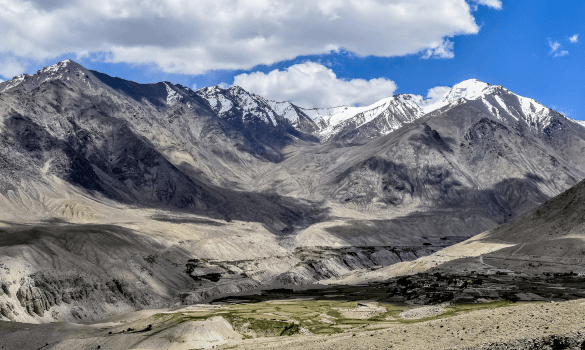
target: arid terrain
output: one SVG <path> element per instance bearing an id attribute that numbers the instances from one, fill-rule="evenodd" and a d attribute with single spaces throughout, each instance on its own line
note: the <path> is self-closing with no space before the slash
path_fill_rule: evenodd
<path id="1" fill-rule="evenodd" d="M 492 302 L 485 300 L 472 304 L 442 304 L 434 307 L 409 305 L 398 306 L 382 302 L 338 300 L 332 295 L 317 298 L 304 296 L 292 299 L 278 299 L 283 293 L 275 293 L 262 302 L 220 303 L 198 305 L 172 310 L 152 310 L 120 315 L 98 323 L 88 324 L 55 323 L 38 325 L 2 322 L 3 349 L 194 349 L 213 348 L 270 349 L 366 349 L 373 348 L 396 349 L 510 349 L 580 349 L 585 343 L 585 321 L 582 316 L 585 306 L 584 299 L 522 303 L 508 301 Z"/>
<path id="2" fill-rule="evenodd" d="M 139 84 L 87 69 L 69 59 L 31 74 L 0 83 L 0 344 L 5 349 L 187 349 L 220 346 L 250 348 L 474 348 L 535 348 L 581 348 L 582 306 L 585 260 L 585 126 L 529 98 L 520 96 L 500 86 L 469 79 L 454 86 L 444 97 L 439 107 L 431 109 L 413 95 L 393 95 L 369 106 L 304 109 L 289 102 L 270 101 L 237 87 L 193 89 L 169 83 Z"/>

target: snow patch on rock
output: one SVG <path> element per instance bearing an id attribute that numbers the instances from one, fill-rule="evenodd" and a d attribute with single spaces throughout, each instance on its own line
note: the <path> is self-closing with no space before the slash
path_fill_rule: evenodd
<path id="1" fill-rule="evenodd" d="M 167 92 L 167 97 L 166 104 L 169 105 L 173 105 L 177 103 L 182 101 L 183 97 L 179 94 L 172 88 L 171 88 L 167 82 L 163 82 L 166 88 Z"/>
<path id="2" fill-rule="evenodd" d="M 9 83 L 1 92 L 5 92 L 10 90 L 18 86 L 25 81 L 27 74 L 22 74 L 13 78 Z"/>

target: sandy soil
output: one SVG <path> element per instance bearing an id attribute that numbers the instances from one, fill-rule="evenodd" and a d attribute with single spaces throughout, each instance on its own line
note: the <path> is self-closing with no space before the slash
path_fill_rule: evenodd
<path id="1" fill-rule="evenodd" d="M 386 312 L 386 308 L 379 306 L 378 303 L 358 303 L 358 307 L 354 308 L 333 308 L 339 311 L 345 318 L 356 319 L 367 319 L 378 315 Z"/>
<path id="2" fill-rule="evenodd" d="M 508 343 L 520 340 L 543 337 L 554 335 L 561 336 L 565 335 L 576 336 L 585 330 L 585 299 L 560 303 L 545 303 L 527 304 L 515 307 L 482 310 L 449 318 L 411 324 L 393 325 L 387 329 L 327 336 L 297 336 L 284 338 L 257 339 L 244 341 L 238 349 L 301 349 L 305 350 L 322 349 L 447 349 L 476 346 L 489 343 Z"/>
<path id="3" fill-rule="evenodd" d="M 398 316 L 404 319 L 418 319 L 435 316 L 440 315 L 447 311 L 444 308 L 449 306 L 448 302 L 444 304 L 427 306 L 411 309 L 401 312 Z"/>

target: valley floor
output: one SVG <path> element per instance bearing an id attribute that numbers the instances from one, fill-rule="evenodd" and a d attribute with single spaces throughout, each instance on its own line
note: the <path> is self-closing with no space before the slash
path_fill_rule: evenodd
<path id="1" fill-rule="evenodd" d="M 305 350 L 320 349 L 477 349 L 582 349 L 585 342 L 585 301 L 581 300 L 556 303 L 533 303 L 494 309 L 485 309 L 455 316 L 411 324 L 395 324 L 386 329 L 326 336 L 300 336 L 296 337 L 247 340 L 237 347 L 241 349 L 301 349 Z"/>
<path id="2" fill-rule="evenodd" d="M 254 350 L 265 349 L 436 349 L 582 349 L 585 344 L 585 299 L 528 302 L 496 301 L 479 298 L 473 303 L 440 303 L 433 306 L 424 306 L 388 293 L 392 288 L 386 284 L 377 286 L 350 286 L 292 293 L 288 290 L 276 290 L 258 295 L 225 298 L 210 304 L 194 305 L 177 309 L 146 310 L 112 317 L 99 323 L 85 324 L 66 323 L 30 324 L 11 322 L 0 322 L 0 349 L 107 349 L 111 350 L 134 349 L 174 349 L 233 348 Z M 571 296 L 565 292 L 565 299 Z"/>

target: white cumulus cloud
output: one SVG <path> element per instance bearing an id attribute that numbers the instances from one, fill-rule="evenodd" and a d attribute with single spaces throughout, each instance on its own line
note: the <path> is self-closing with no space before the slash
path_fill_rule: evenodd
<path id="1" fill-rule="evenodd" d="M 549 40 L 549 45 L 551 48 L 551 50 L 549 54 L 553 55 L 555 57 L 560 57 L 568 55 L 570 53 L 566 50 L 558 50 L 560 49 L 562 45 L 557 41 L 553 41 L 555 42 Z"/>
<path id="2" fill-rule="evenodd" d="M 561 45 L 558 41 L 552 42 L 554 41 L 549 41 L 549 45 L 551 48 L 550 54 L 551 54 L 557 51 L 561 46 Z"/>
<path id="3" fill-rule="evenodd" d="M 427 96 L 427 100 L 429 104 L 433 104 L 437 102 L 439 102 L 450 92 L 451 88 L 452 87 L 442 86 L 438 86 L 432 88 L 428 90 Z"/>
<path id="4" fill-rule="evenodd" d="M 17 75 L 23 73 L 25 69 L 25 65 L 19 60 L 12 57 L 5 57 L 0 59 L 0 76 L 10 79 Z"/>
<path id="5" fill-rule="evenodd" d="M 439 108 L 445 104 L 442 100 L 443 100 L 446 95 L 451 91 L 451 87 L 445 86 L 437 86 L 428 90 L 426 98 L 420 95 L 412 95 L 421 105 L 424 111 L 428 112 L 437 108 Z"/>
<path id="6" fill-rule="evenodd" d="M 573 43 L 577 43 L 578 41 L 578 34 L 575 34 L 569 38 L 570 42 Z"/>
<path id="7" fill-rule="evenodd" d="M 37 60 L 53 59 L 64 54 L 70 54 L 74 57 L 98 57 L 109 62 L 123 62 L 133 64 L 153 64 L 160 70 L 171 73 L 197 74 L 216 69 L 249 69 L 260 64 L 271 64 L 303 55 L 321 54 L 342 49 L 362 56 L 369 55 L 390 57 L 421 53 L 426 57 L 448 58 L 453 56 L 452 42 L 447 39 L 456 35 L 475 34 L 480 30 L 472 14 L 473 10 L 466 0 L 293 0 L 108 0 L 98 1 L 76 0 L 0 0 L 0 53 L 11 53 L 19 57 Z M 501 9 L 501 0 L 474 0 L 473 3 Z"/>
<path id="8" fill-rule="evenodd" d="M 422 57 L 423 59 L 436 58 L 440 58 L 449 59 L 454 57 L 454 43 L 446 38 L 440 45 L 434 48 L 428 49 Z"/>
<path id="9" fill-rule="evenodd" d="M 284 70 L 274 70 L 268 73 L 258 72 L 238 75 L 234 79 L 234 84 L 268 99 L 280 101 L 290 101 L 302 107 L 309 108 L 359 104 L 367 105 L 386 97 L 392 96 L 397 87 L 393 81 L 385 78 L 377 78 L 368 80 L 360 79 L 345 80 L 338 78 L 331 69 L 315 62 L 307 62 L 300 64 L 296 64 Z"/>
<path id="10" fill-rule="evenodd" d="M 495 9 L 502 9 L 502 4 L 501 0 L 472 0 L 476 3 L 481 5 L 485 5 L 489 7 L 491 7 Z"/>

